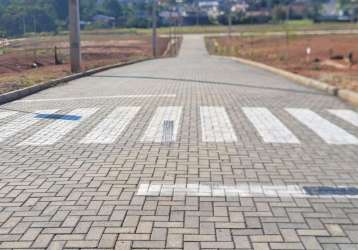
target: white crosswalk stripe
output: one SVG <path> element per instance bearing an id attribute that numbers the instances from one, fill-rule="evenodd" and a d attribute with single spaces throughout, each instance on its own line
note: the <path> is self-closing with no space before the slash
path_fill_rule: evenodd
<path id="1" fill-rule="evenodd" d="M 141 107 L 118 107 L 93 129 L 85 138 L 80 141 L 80 143 L 87 144 L 93 143 L 102 144 L 107 144 L 114 143 L 117 138 L 121 135 L 124 130 L 133 119 L 139 111 Z"/>
<path id="2" fill-rule="evenodd" d="M 163 184 L 159 183 L 151 184 L 139 184 L 137 191 L 135 194 L 136 196 L 169 197 L 187 196 L 194 197 L 278 197 L 285 198 L 283 197 L 300 198 L 313 198 L 320 199 L 318 198 L 353 199 L 358 199 L 358 188 L 353 186 L 310 186 L 288 185 L 266 185 L 254 183 L 243 183 L 236 185 L 224 185 L 216 183 L 205 183 L 207 184 L 197 183 Z"/>
<path id="3" fill-rule="evenodd" d="M 355 112 L 351 110 L 345 110 L 339 109 L 341 110 L 329 110 L 330 113 L 335 115 L 340 118 L 358 127 L 358 113 Z"/>
<path id="4" fill-rule="evenodd" d="M 178 129 L 181 117 L 182 111 L 182 107 L 174 106 L 168 106 L 166 107 L 159 107 L 156 111 L 152 119 L 141 140 L 143 142 L 171 142 L 176 141 Z"/>
<path id="5" fill-rule="evenodd" d="M 331 144 L 343 145 L 348 144 L 358 144 L 358 139 L 341 128 L 333 124 L 312 111 L 308 109 L 294 109 L 288 108 L 287 111 L 299 121 L 303 124 L 309 128 L 322 138 L 326 143 Z"/>
<path id="6" fill-rule="evenodd" d="M 266 143 L 293 143 L 298 144 L 300 142 L 292 132 L 277 118 L 266 108 L 243 108 L 243 111 L 248 118 L 257 130 L 260 135 Z"/>
<path id="7" fill-rule="evenodd" d="M 283 186 L 277 186 L 253 184 L 228 185 L 212 184 L 208 184 L 190 183 L 186 184 L 140 184 L 136 193 L 137 196 L 181 196 L 204 197 L 275 197 L 304 197 L 308 196 L 301 187 L 295 185 Z"/>
<path id="8" fill-rule="evenodd" d="M 16 114 L 18 112 L 12 111 L 7 111 L 5 112 L 0 112 L 0 120 L 5 118 Z"/>
<path id="9" fill-rule="evenodd" d="M 228 115 L 224 107 L 217 107 L 202 106 L 200 109 L 201 126 L 202 132 L 202 142 L 236 142 L 237 138 L 235 132 L 231 123 Z"/>
<path id="10" fill-rule="evenodd" d="M 51 145 L 63 139 L 83 121 L 99 110 L 97 108 L 81 108 L 64 115 L 55 113 L 60 110 L 45 110 L 23 115 L 12 119 L 0 127 L 0 143 L 34 124 L 44 118 L 51 123 L 23 141 L 18 145 Z M 120 137 L 142 108 L 138 106 L 126 107 L 122 106 L 114 109 L 90 131 L 82 138 L 78 138 L 79 144 L 112 144 Z M 257 131 L 264 143 L 297 144 L 301 144 L 300 140 L 296 137 L 295 132 L 291 130 L 266 107 L 242 107 L 243 112 L 250 123 Z M 235 131 L 225 108 L 221 106 L 200 106 L 200 128 L 203 142 L 229 143 L 238 141 Z M 181 106 L 158 107 L 139 141 L 144 142 L 155 142 L 162 143 L 177 141 L 183 110 Z M 309 109 L 289 108 L 285 110 L 329 144 L 340 145 L 358 144 L 358 138 Z M 352 110 L 340 109 L 329 109 L 328 112 L 358 127 L 358 114 Z M 0 115 L 0 120 L 20 113 L 15 111 L 2 111 Z"/>
<path id="11" fill-rule="evenodd" d="M 14 136 L 15 135 L 21 131 L 40 121 L 41 120 L 35 117 L 39 114 L 52 114 L 58 111 L 59 110 L 38 110 L 40 111 L 35 111 L 35 113 L 27 114 L 16 119 L 0 127 L 0 142 L 4 141 L 10 137 Z"/>
<path id="12" fill-rule="evenodd" d="M 99 109 L 95 108 L 85 108 L 83 109 L 77 109 L 66 115 L 69 116 L 79 116 L 82 118 L 79 120 L 68 120 L 60 119 L 55 121 L 32 136 L 18 145 L 51 145 L 62 139 L 67 134 L 77 127 L 81 122 L 85 120 L 93 114 Z"/>

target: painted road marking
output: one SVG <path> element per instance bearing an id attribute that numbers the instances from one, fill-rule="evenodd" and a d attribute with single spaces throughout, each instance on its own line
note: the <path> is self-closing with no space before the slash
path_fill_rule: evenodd
<path id="1" fill-rule="evenodd" d="M 35 118 L 47 119 L 52 120 L 61 120 L 76 121 L 81 119 L 81 116 L 73 115 L 54 114 L 37 114 Z"/>
<path id="2" fill-rule="evenodd" d="M 355 112 L 350 110 L 344 110 L 340 109 L 342 110 L 329 110 L 330 113 L 335 115 L 340 118 L 358 127 L 358 113 Z"/>
<path id="3" fill-rule="evenodd" d="M 18 112 L 12 111 L 8 111 L 6 112 L 0 112 L 0 120 L 5 118 L 16 114 Z"/>
<path id="4" fill-rule="evenodd" d="M 206 184 L 190 183 L 192 184 L 140 184 L 136 193 L 137 196 L 183 196 L 206 197 L 283 197 L 308 198 L 358 198 L 358 187 L 329 187 L 323 186 L 319 187 L 315 186 L 282 185 L 277 186 L 273 185 L 247 184 L 234 185 Z"/>
<path id="5" fill-rule="evenodd" d="M 107 144 L 114 143 L 128 125 L 134 118 L 139 111 L 141 107 L 118 107 L 110 114 L 90 132 L 85 138 L 80 141 L 80 143 L 88 144 L 92 143 L 103 144 Z"/>
<path id="6" fill-rule="evenodd" d="M 232 186 L 223 185 L 217 184 L 203 184 L 194 183 L 190 184 L 140 184 L 138 189 L 136 195 L 141 196 L 187 196 L 222 197 L 233 196 L 250 197 L 261 196 L 284 197 L 294 196 L 296 197 L 305 195 L 304 190 L 298 186 L 294 185 L 288 186 L 273 186 L 267 185 L 247 184 L 243 184 Z"/>
<path id="7" fill-rule="evenodd" d="M 358 196 L 358 188 L 356 187 L 333 187 L 325 186 L 322 186 L 318 187 L 303 187 L 304 190 L 307 194 L 312 195 L 318 195 L 322 196 L 325 195 L 329 196 L 333 195 L 338 196 Z"/>
<path id="8" fill-rule="evenodd" d="M 75 116 L 81 116 L 81 120 L 77 121 L 69 120 L 57 120 L 52 123 L 24 141 L 18 145 L 27 145 L 51 145 L 55 143 L 60 140 L 80 124 L 80 122 L 84 121 L 99 109 L 93 108 L 82 109 L 77 109 L 66 115 Z"/>
<path id="9" fill-rule="evenodd" d="M 228 115 L 224 107 L 217 107 L 202 106 L 200 109 L 201 126 L 202 132 L 202 142 L 236 142 L 237 138 L 235 132 L 231 123 Z"/>
<path id="10" fill-rule="evenodd" d="M 266 143 L 294 143 L 298 144 L 300 142 L 292 132 L 277 118 L 266 108 L 243 108 L 243 111 L 248 118 L 257 130 L 260 135 Z"/>
<path id="11" fill-rule="evenodd" d="M 331 144 L 343 145 L 344 144 L 358 144 L 358 139 L 341 128 L 337 126 L 308 109 L 291 109 L 285 109 L 299 121 L 303 124 L 309 128 L 322 138 L 326 143 Z"/>
<path id="12" fill-rule="evenodd" d="M 176 141 L 178 129 L 182 112 L 182 107 L 174 106 L 169 106 L 165 107 L 158 107 L 152 119 L 141 140 L 143 142 L 170 142 Z M 173 127 L 170 133 L 170 138 L 168 138 L 168 134 L 165 130 L 169 124 L 169 123 L 173 123 Z"/>
<path id="13" fill-rule="evenodd" d="M 173 94 L 167 94 L 151 95 L 147 94 L 149 95 L 126 95 L 106 96 L 100 96 L 82 97 L 62 98 L 41 99 L 26 99 L 15 101 L 14 102 L 14 103 L 19 102 L 41 102 L 60 101 L 67 101 L 86 100 L 103 99 L 107 99 L 126 98 L 160 98 L 158 97 L 174 98 L 177 96 Z"/>
<path id="14" fill-rule="evenodd" d="M 31 114 L 27 114 L 16 119 L 0 127 L 0 143 L 8 138 L 13 136 L 22 130 L 23 130 L 40 121 L 40 119 L 35 119 L 36 115 L 41 114 L 51 114 L 56 112 L 59 110 L 41 110 Z"/>

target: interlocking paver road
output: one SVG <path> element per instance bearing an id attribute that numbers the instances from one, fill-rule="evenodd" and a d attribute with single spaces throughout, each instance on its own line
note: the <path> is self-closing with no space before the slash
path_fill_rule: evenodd
<path id="1" fill-rule="evenodd" d="M 358 145 L 357 109 L 327 94 L 300 86 L 273 74 L 223 58 L 208 56 L 202 36 L 185 36 L 179 57 L 154 60 L 111 70 L 50 89 L 0 107 L 0 248 L 45 249 L 77 249 L 82 248 L 119 249 L 358 249 Z"/>

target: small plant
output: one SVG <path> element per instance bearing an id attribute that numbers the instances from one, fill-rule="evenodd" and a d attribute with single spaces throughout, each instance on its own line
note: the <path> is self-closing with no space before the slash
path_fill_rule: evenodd
<path id="1" fill-rule="evenodd" d="M 350 67 L 352 67 L 354 63 L 354 56 L 353 52 L 349 52 L 348 55 L 348 59 Z"/>

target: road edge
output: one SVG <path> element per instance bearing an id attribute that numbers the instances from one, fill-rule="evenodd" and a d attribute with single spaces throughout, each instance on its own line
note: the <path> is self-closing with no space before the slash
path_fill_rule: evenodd
<path id="1" fill-rule="evenodd" d="M 41 83 L 31 86 L 17 90 L 6 93 L 0 95 L 0 105 L 23 98 L 49 88 L 57 86 L 74 80 L 92 75 L 98 73 L 115 68 L 126 66 L 147 61 L 155 59 L 151 57 L 152 58 L 147 58 L 130 61 L 129 62 L 113 64 L 99 67 L 92 69 L 84 71 L 80 73 L 70 75 L 60 78 Z"/>
<path id="2" fill-rule="evenodd" d="M 235 61 L 252 66 L 260 68 L 279 75 L 284 77 L 297 83 L 310 87 L 329 93 L 331 95 L 336 96 L 345 101 L 355 106 L 358 106 L 358 93 L 352 91 L 347 89 L 342 89 L 314 79 L 303 76 L 293 73 L 261 63 L 237 57 L 221 56 L 213 55 L 220 58 L 228 58 Z"/>
<path id="3" fill-rule="evenodd" d="M 261 63 L 241 58 L 233 57 L 227 57 L 223 56 L 223 57 L 232 59 L 233 60 L 249 65 L 257 67 L 285 77 L 285 78 L 289 79 L 306 86 L 312 87 L 319 90 L 327 92 L 332 95 L 337 96 L 338 92 L 338 88 L 327 84 L 323 82 L 313 79 L 296 74 L 290 72 Z"/>

